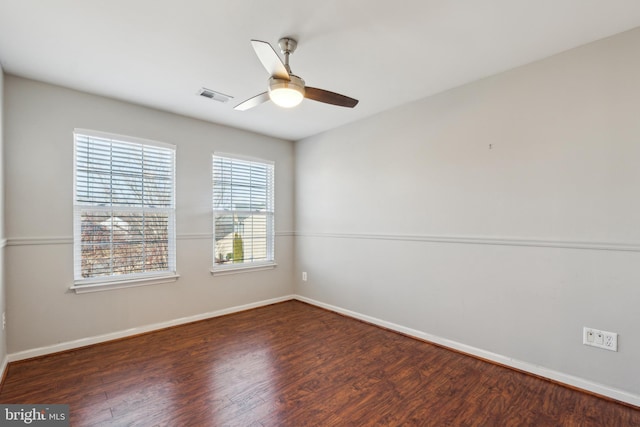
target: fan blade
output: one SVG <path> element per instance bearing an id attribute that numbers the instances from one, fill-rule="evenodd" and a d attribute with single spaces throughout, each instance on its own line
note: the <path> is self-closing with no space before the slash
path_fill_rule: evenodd
<path id="1" fill-rule="evenodd" d="M 251 40 L 252 45 L 257 56 L 269 74 L 274 77 L 287 80 L 290 79 L 287 69 L 278 55 L 269 43 L 258 40 Z"/>
<path id="2" fill-rule="evenodd" d="M 359 101 L 357 100 L 340 94 L 325 90 L 306 86 L 305 89 L 305 96 L 306 98 L 325 103 L 339 106 L 352 108 L 356 106 Z"/>
<path id="3" fill-rule="evenodd" d="M 268 92 L 264 92 L 251 98 L 241 103 L 234 107 L 235 110 L 244 111 L 257 106 L 265 102 L 270 100 Z"/>

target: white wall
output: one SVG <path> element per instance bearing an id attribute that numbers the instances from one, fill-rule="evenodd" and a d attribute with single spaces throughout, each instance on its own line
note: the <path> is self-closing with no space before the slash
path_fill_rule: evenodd
<path id="1" fill-rule="evenodd" d="M 5 117 L 6 227 L 8 243 L 6 250 L 8 349 L 10 354 L 173 320 L 289 295 L 293 292 L 293 143 L 229 128 L 168 113 L 8 75 L 5 79 Z M 73 280 L 72 224 L 73 146 L 73 128 L 84 128 L 157 140 L 177 145 L 177 266 L 180 279 L 175 283 L 149 286 L 78 295 L 68 290 Z M 208 270 L 212 267 L 211 154 L 215 150 L 274 160 L 276 167 L 276 260 L 279 266 L 273 270 L 213 277 Z"/>
<path id="2" fill-rule="evenodd" d="M 617 390 L 640 402 L 640 226 L 640 115 L 640 28 L 398 108 L 365 120 L 296 143 L 297 291 L 298 295 L 478 349 Z M 619 333 L 619 352 L 611 352 L 582 345 L 583 325 Z M 308 271 L 308 282 L 300 281 L 300 271 Z"/>

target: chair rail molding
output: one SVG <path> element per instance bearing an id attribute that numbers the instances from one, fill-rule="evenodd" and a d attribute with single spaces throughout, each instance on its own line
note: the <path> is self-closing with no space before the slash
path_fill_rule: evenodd
<path id="1" fill-rule="evenodd" d="M 346 233 L 314 232 L 297 232 L 294 234 L 298 237 L 332 238 L 339 239 L 358 239 L 420 242 L 439 243 L 485 245 L 519 246 L 532 247 L 539 247 L 571 249 L 617 251 L 634 252 L 640 252 L 640 243 L 636 244 L 621 242 L 573 241 L 514 237 L 465 236 L 445 235 L 414 235 L 404 234 L 400 235 L 390 234 Z"/>
<path id="2" fill-rule="evenodd" d="M 0 240 L 0 247 L 7 246 L 58 245 L 73 245 L 73 236 L 65 236 L 53 237 L 43 236 L 41 237 L 21 237 L 9 238 L 4 240 Z M 194 240 L 213 239 L 213 233 L 181 233 L 176 236 L 176 240 Z M 293 231 L 276 231 L 275 234 L 276 238 L 285 237 L 292 237 L 296 235 Z"/>

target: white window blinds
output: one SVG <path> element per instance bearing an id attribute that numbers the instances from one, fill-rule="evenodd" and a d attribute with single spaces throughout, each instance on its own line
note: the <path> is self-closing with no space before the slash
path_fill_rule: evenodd
<path id="1" fill-rule="evenodd" d="M 76 130 L 74 136 L 74 270 L 76 283 L 110 280 L 125 280 L 152 275 L 175 274 L 175 147 L 156 142 L 92 131 Z"/>
<path id="2" fill-rule="evenodd" d="M 240 264 L 256 264 L 273 263 L 274 259 L 274 164 L 267 161 L 243 158 L 231 155 L 215 153 L 213 157 L 213 202 L 214 224 L 214 268 L 222 269 Z"/>

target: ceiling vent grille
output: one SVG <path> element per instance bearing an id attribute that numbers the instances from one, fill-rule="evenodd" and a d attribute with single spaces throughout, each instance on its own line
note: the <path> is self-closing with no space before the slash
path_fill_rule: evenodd
<path id="1" fill-rule="evenodd" d="M 198 93 L 201 96 L 207 98 L 212 99 L 219 102 L 225 103 L 234 97 L 228 95 L 202 87 Z"/>

